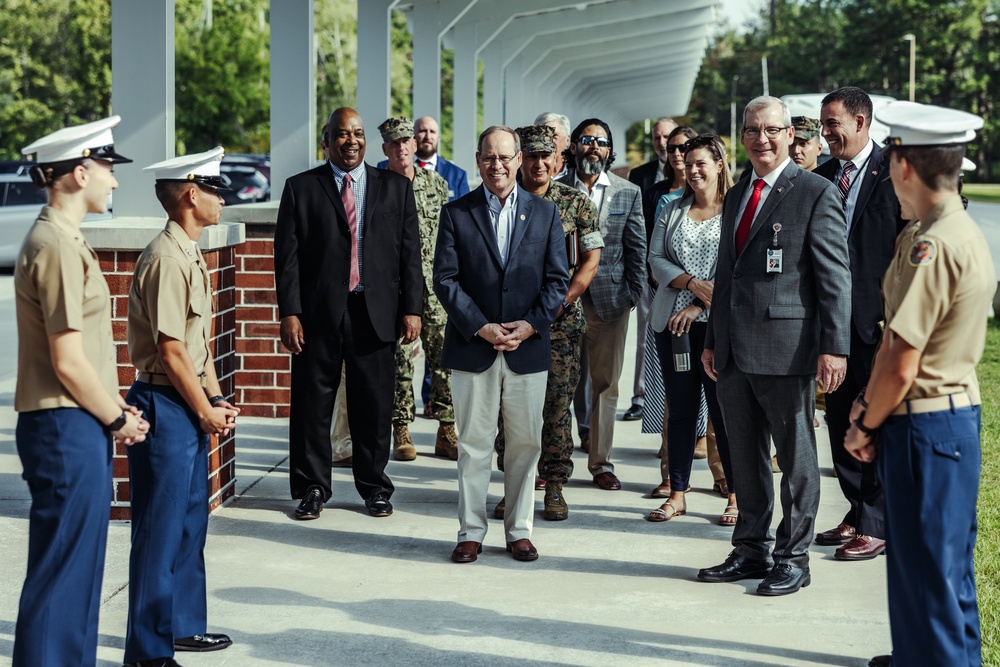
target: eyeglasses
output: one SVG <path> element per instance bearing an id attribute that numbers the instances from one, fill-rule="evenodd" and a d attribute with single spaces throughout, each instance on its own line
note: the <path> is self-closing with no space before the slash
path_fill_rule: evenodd
<path id="1" fill-rule="evenodd" d="M 610 146 L 610 140 L 603 137 L 596 137 L 588 135 L 584 135 L 579 138 L 579 143 L 585 146 L 595 144 L 599 147 L 605 148 Z"/>
<path id="2" fill-rule="evenodd" d="M 678 152 L 684 152 L 686 144 L 682 143 L 683 144 L 668 144 L 667 149 L 668 154 Z"/>
<path id="3" fill-rule="evenodd" d="M 781 127 L 767 127 L 763 128 L 751 127 L 743 127 L 743 135 L 749 139 L 755 139 L 759 138 L 762 132 L 768 139 L 774 139 L 783 131 L 789 129 L 789 126 L 785 126 Z"/>
<path id="4" fill-rule="evenodd" d="M 516 156 L 480 156 L 479 158 L 480 162 L 488 166 L 495 164 L 503 164 L 504 166 L 508 165 Z"/>

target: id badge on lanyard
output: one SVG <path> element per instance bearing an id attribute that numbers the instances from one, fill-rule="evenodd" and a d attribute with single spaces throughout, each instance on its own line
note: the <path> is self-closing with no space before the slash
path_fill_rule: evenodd
<path id="1" fill-rule="evenodd" d="M 772 240 L 772 244 L 768 247 L 766 255 L 766 273 L 782 273 L 783 263 L 783 252 L 782 247 L 778 241 L 778 234 L 782 228 L 781 223 L 775 223 L 772 228 L 774 232 Z"/>

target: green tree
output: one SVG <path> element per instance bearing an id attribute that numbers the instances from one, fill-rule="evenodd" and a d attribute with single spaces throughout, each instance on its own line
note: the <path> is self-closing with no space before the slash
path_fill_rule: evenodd
<path id="1" fill-rule="evenodd" d="M 0 13 L 0 159 L 19 159 L 21 148 L 41 136 L 67 125 L 93 121 L 110 114 L 110 0 L 3 0 Z"/>
<path id="2" fill-rule="evenodd" d="M 176 0 L 176 128 L 178 153 L 202 151 L 222 144 L 230 152 L 268 152 L 270 143 L 269 38 L 266 0 Z"/>

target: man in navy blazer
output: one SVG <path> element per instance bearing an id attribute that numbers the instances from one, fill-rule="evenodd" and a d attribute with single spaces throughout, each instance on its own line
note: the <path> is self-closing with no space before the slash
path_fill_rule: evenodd
<path id="1" fill-rule="evenodd" d="M 816 173 L 838 185 L 847 222 L 846 230 L 851 272 L 851 290 L 850 355 L 843 388 L 826 398 L 826 411 L 833 461 L 841 489 L 851 506 L 837 527 L 817 534 L 816 544 L 839 546 L 834 555 L 837 560 L 867 560 L 877 556 L 885 550 L 885 513 L 883 493 L 872 463 L 863 463 L 847 452 L 843 447 L 853 400 L 869 382 L 876 349 L 881 338 L 881 322 L 884 318 L 881 291 L 882 280 L 893 256 L 896 236 L 904 226 L 898 201 L 889 174 L 889 156 L 869 136 L 873 107 L 870 97 L 858 87 L 842 87 L 824 97 L 821 111 L 822 133 L 830 148 L 831 159 L 816 169 Z"/>
<path id="2" fill-rule="evenodd" d="M 467 194 L 469 190 L 466 171 L 439 155 L 438 150 L 440 137 L 438 124 L 433 117 L 425 116 L 415 120 L 414 127 L 417 143 L 415 165 L 435 171 L 445 179 L 449 188 L 449 202 Z M 388 161 L 384 160 L 377 164 L 378 169 L 388 169 Z"/>
<path id="3" fill-rule="evenodd" d="M 433 287 L 448 316 L 441 366 L 452 369 L 452 387 L 458 437 L 459 513 L 460 528 L 452 559 L 455 563 L 476 561 L 487 531 L 487 494 L 499 413 L 503 409 L 506 441 L 504 484 L 506 503 L 505 526 L 506 548 L 516 560 L 533 561 L 539 556 L 530 540 L 534 505 L 533 482 L 540 454 L 544 399 L 550 359 L 549 325 L 555 320 L 568 289 L 569 277 L 562 224 L 555 206 L 517 187 L 515 177 L 521 162 L 520 138 L 511 128 L 493 125 L 480 135 L 477 159 L 484 186 L 443 207 L 435 255 Z"/>

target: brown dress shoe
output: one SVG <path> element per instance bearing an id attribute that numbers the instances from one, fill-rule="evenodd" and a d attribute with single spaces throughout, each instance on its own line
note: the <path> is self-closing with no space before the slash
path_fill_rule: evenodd
<path id="1" fill-rule="evenodd" d="M 837 549 L 833 557 L 838 560 L 849 561 L 867 560 L 872 559 L 880 555 L 885 551 L 886 545 L 885 540 L 865 535 L 856 535 L 853 539 Z"/>
<path id="2" fill-rule="evenodd" d="M 464 541 L 457 544 L 451 555 L 451 560 L 457 563 L 467 563 L 476 561 L 478 554 L 482 552 L 482 546 L 480 542 L 470 541 Z"/>
<path id="3" fill-rule="evenodd" d="M 505 519 L 505 497 L 502 497 L 494 508 L 493 513 L 494 518 L 502 520 Z"/>
<path id="4" fill-rule="evenodd" d="M 589 435 L 581 438 L 580 447 L 581 450 L 586 453 L 589 453 L 590 439 Z"/>
<path id="5" fill-rule="evenodd" d="M 332 467 L 337 468 L 353 468 L 353 459 L 351 455 L 342 459 L 339 459 L 332 462 Z"/>
<path id="6" fill-rule="evenodd" d="M 458 460 L 457 435 L 454 423 L 446 423 L 442 422 L 439 426 L 437 433 L 435 445 L 435 456 L 444 457 L 454 461 Z"/>
<path id="7" fill-rule="evenodd" d="M 661 484 L 653 489 L 650 495 L 651 498 L 669 498 L 671 491 L 671 485 L 670 480 L 662 480 Z"/>
<path id="8" fill-rule="evenodd" d="M 815 540 L 816 544 L 827 546 L 844 544 L 853 540 L 856 535 L 855 528 L 845 523 L 843 523 L 833 529 L 817 534 Z"/>
<path id="9" fill-rule="evenodd" d="M 568 506 L 563 495 L 562 483 L 558 482 L 551 482 L 546 485 L 545 491 L 544 502 L 543 518 L 552 521 L 564 520 L 568 518 Z"/>
<path id="10" fill-rule="evenodd" d="M 393 456 L 395 460 L 404 461 L 411 461 L 416 459 L 417 452 L 410 436 L 407 424 L 403 423 L 393 422 L 393 444 L 394 442 Z"/>
<path id="11" fill-rule="evenodd" d="M 621 490 L 621 485 L 620 480 L 611 472 L 604 472 L 595 476 L 593 480 L 599 487 L 605 490 Z"/>
<path id="12" fill-rule="evenodd" d="M 526 538 L 507 543 L 506 550 L 511 553 L 514 559 L 520 561 L 535 561 L 538 557 L 538 553 L 529 539 Z"/>

